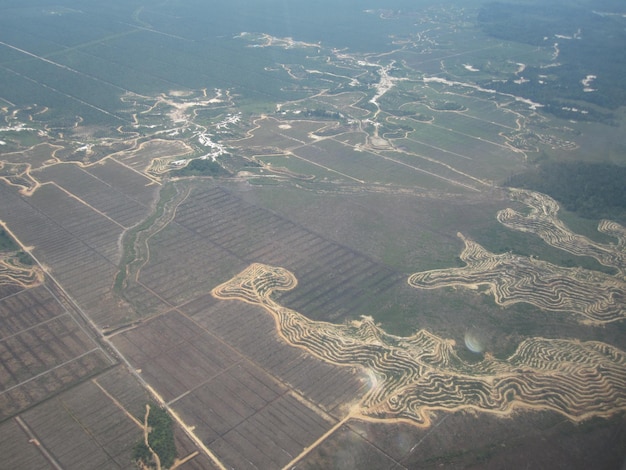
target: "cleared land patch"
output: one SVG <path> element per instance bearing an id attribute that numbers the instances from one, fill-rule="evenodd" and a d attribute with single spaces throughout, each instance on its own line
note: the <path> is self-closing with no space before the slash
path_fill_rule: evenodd
<path id="1" fill-rule="evenodd" d="M 603 265 L 616 269 L 622 279 L 626 279 L 626 229 L 616 222 L 608 220 L 600 221 L 597 230 L 616 239 L 617 243 L 604 244 L 595 242 L 586 237 L 574 233 L 558 218 L 559 205 L 555 200 L 544 194 L 526 190 L 513 189 L 510 193 L 513 200 L 519 201 L 526 205 L 530 210 L 528 214 L 522 214 L 511 209 L 500 211 L 497 215 L 498 221 L 508 228 L 519 231 L 533 233 L 540 237 L 546 243 L 557 248 L 579 256 L 589 256 L 594 258 Z"/>
<path id="2" fill-rule="evenodd" d="M 138 370 L 137 381 L 104 372 L 76 387 L 76 397 L 46 383 L 46 403 L 1 424 L 11 433 L 21 433 L 32 445 L 3 436 L 0 447 L 9 467 L 46 468 L 42 445 L 62 467 L 101 468 L 123 466 L 146 404 L 130 398 L 141 385 L 190 426 L 181 459 L 206 450 L 185 463 L 185 468 L 212 468 L 211 451 L 233 468 L 366 466 L 407 468 L 435 466 L 552 467 L 530 463 L 546 449 L 545 436 L 566 434 L 586 416 L 614 417 L 587 421 L 574 440 L 580 450 L 608 449 L 586 439 L 601 436 L 614 443 L 614 457 L 623 461 L 623 426 L 619 422 L 624 390 L 622 352 L 589 340 L 601 338 L 623 348 L 624 228 L 604 221 L 598 229 L 618 243 L 596 243 L 570 234 L 555 219 L 550 200 L 537 198 L 523 211 L 504 210 L 476 239 L 486 246 L 509 228 L 517 231 L 490 252 L 473 243 L 461 256 L 474 265 L 453 275 L 487 285 L 500 304 L 525 303 L 503 311 L 491 298 L 460 291 L 421 292 L 406 285 L 408 272 L 452 266 L 460 245 L 453 233 L 475 233 L 503 204 L 499 182 L 539 158 L 622 158 L 620 130 L 579 125 L 574 110 L 562 121 L 549 119 L 539 107 L 518 95 L 514 82 L 505 93 L 485 89 L 490 81 L 517 79 L 523 70 L 556 64 L 552 45 L 522 46 L 487 38 L 476 29 L 473 6 L 411 7 L 411 11 L 349 10 L 348 4 L 300 4 L 310 15 L 267 15 L 265 8 L 250 4 L 243 16 L 228 2 L 203 10 L 199 2 L 137 6 L 84 5 L 81 13 L 64 8 L 44 10 L 16 6 L 0 19 L 2 92 L 0 114 L 7 126 L 0 129 L 1 214 L 50 279 L 58 281 Z M 27 376 L 43 368 L 84 352 L 69 312 L 45 318 L 46 309 L 35 305 L 3 324 L 11 352 L 3 363 Z M 207 291 L 255 263 L 282 267 L 299 280 L 298 289 L 262 292 L 252 303 L 218 301 Z M 484 325 L 495 319 L 505 359 L 479 358 L 443 339 L 475 322 Z M 264 306 L 270 302 L 308 318 L 315 341 L 293 348 Z M 0 286 L 0 299 L 23 300 L 22 292 L 46 287 L 61 299 L 50 283 L 36 286 L 39 274 L 14 263 L 0 271 L 12 281 Z M 530 238 L 553 245 L 573 267 L 583 256 L 595 258 L 587 271 L 538 262 L 522 244 Z M 161 183 L 173 179 L 180 185 L 171 205 L 159 208 L 155 195 Z M 397 339 L 367 319 L 348 324 L 362 313 L 371 314 L 397 332 L 420 330 L 414 337 Z M 291 194 L 302 198 L 301 215 L 285 215 L 278 200 Z M 464 451 L 459 436 L 481 438 L 489 430 L 491 441 Z M 592 467 L 561 446 L 567 435 L 553 446 L 577 466 Z M 253 23 L 293 38 L 237 30 Z M 497 420 L 516 408 L 554 411 L 516 414 L 515 420 Z M 385 429 L 376 435 L 357 434 L 355 423 Z M 396 429 L 405 428 L 403 452 L 394 453 Z M 335 27 L 357 17 L 367 31 Z M 476 201 L 476 207 L 450 206 L 453 197 Z M 494 446 L 507 451 L 507 464 L 492 458 Z M 538 335 L 580 338 L 581 342 L 537 339 Z M 383 211 L 373 209 L 381 195 L 390 198 Z M 523 250 L 528 256 L 497 255 L 496 251 Z M 422 461 L 395 459 L 415 451 Z M 237 177 L 220 179 L 218 165 Z M 17 28 L 16 15 L 29 20 L 27 27 Z M 120 289 L 112 292 L 116 273 L 121 271 Z M 396 212 L 398 205 L 429 208 Z M 532 434 L 531 450 L 518 444 Z M 73 388 L 75 376 L 58 379 Z M 579 325 L 577 318 L 604 325 Z M 14 457 L 16 448 L 26 456 L 23 462 Z M 605 274 L 591 272 L 599 261 Z M 190 183 L 190 176 L 199 174 L 203 181 Z M 19 349 L 18 339 L 35 350 Z"/>
<path id="3" fill-rule="evenodd" d="M 366 317 L 349 325 L 338 325 L 310 320 L 295 311 L 282 306 L 271 298 L 272 293 L 294 289 L 298 283 L 293 274 L 282 268 L 253 264 L 229 281 L 215 288 L 211 293 L 220 300 L 238 300 L 262 307 L 274 318 L 278 332 L 287 343 L 306 350 L 320 359 L 336 364 L 362 367 L 370 375 L 372 386 L 353 414 L 361 418 L 406 420 L 418 426 L 430 426 L 432 415 L 438 411 L 455 411 L 466 409 L 508 415 L 515 409 L 543 409 L 556 411 L 574 422 L 595 416 L 607 417 L 626 409 L 625 375 L 626 353 L 604 343 L 532 338 L 522 341 L 514 354 L 503 361 L 488 356 L 481 362 L 472 364 L 461 360 L 455 352 L 452 343 L 423 330 L 404 338 L 388 335 Z"/>
<path id="4" fill-rule="evenodd" d="M 447 286 L 462 286 L 476 289 L 481 285 L 488 285 L 498 304 L 505 306 L 520 302 L 526 302 L 542 309 L 566 313 L 582 314 L 590 323 L 604 323 L 623 319 L 625 315 L 624 302 L 626 295 L 626 283 L 616 278 L 602 273 L 584 270 L 580 268 L 568 268 L 557 266 L 547 262 L 509 253 L 499 254 L 491 253 L 475 242 L 458 234 L 466 245 L 459 258 L 468 265 L 464 267 L 429 271 L 411 275 L 408 281 L 411 286 L 417 288 L 439 288 Z"/>
<path id="5" fill-rule="evenodd" d="M 598 225 L 598 231 L 617 238 L 617 244 L 602 244 L 572 232 L 558 217 L 559 206 L 554 200 L 542 194 L 524 190 L 511 190 L 513 199 L 524 203 L 530 209 L 526 215 L 509 208 L 498 212 L 498 221 L 507 227 L 518 231 L 534 233 L 551 246 L 579 256 L 593 257 L 602 264 L 617 269 L 617 275 L 611 275 L 578 267 L 570 268 L 559 266 L 531 257 L 516 255 L 512 253 L 495 254 L 486 250 L 479 244 L 459 234 L 466 246 L 459 257 L 467 266 L 422 272 L 410 275 L 408 282 L 412 287 L 432 289 L 447 286 L 463 286 L 476 289 L 481 285 L 487 285 L 498 304 L 505 306 L 520 302 L 525 302 L 545 310 L 581 315 L 590 323 L 605 323 L 620 320 L 625 317 L 626 284 L 624 274 L 626 266 L 625 228 L 615 222 L 604 220 Z"/>

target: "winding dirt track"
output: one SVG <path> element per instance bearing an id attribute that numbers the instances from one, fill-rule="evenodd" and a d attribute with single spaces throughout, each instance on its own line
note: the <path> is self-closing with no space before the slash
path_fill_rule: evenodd
<path id="1" fill-rule="evenodd" d="M 605 343 L 531 338 L 521 342 L 514 354 L 503 361 L 487 355 L 483 361 L 474 364 L 463 361 L 455 352 L 454 343 L 422 330 L 409 337 L 399 337 L 387 334 L 368 317 L 348 325 L 338 325 L 312 320 L 275 302 L 271 297 L 274 292 L 290 290 L 296 287 L 297 281 L 293 274 L 283 268 L 259 264 L 253 264 L 229 281 L 216 287 L 211 294 L 220 300 L 238 300 L 262 307 L 273 316 L 279 335 L 290 345 L 303 349 L 323 360 L 338 365 L 361 367 L 371 378 L 371 387 L 353 415 L 362 419 L 401 420 L 423 428 L 431 425 L 431 413 L 439 411 L 471 410 L 506 415 L 517 409 L 546 410 L 556 411 L 574 422 L 595 416 L 607 417 L 626 408 L 626 353 Z"/>

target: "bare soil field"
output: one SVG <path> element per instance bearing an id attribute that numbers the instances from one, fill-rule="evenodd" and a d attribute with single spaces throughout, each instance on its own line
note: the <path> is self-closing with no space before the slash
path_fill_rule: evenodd
<path id="1" fill-rule="evenodd" d="M 277 335 L 273 321 L 256 309 L 246 306 L 227 306 L 206 296 L 182 307 L 199 324 L 213 332 L 242 354 L 283 383 L 301 392 L 326 412 L 337 417 L 343 416 L 355 396 L 363 394 L 367 385 L 354 370 L 338 368 L 321 362 L 307 354 L 284 343 Z"/>
<path id="2" fill-rule="evenodd" d="M 45 239 L 23 240 L 36 246 L 33 254 L 56 267 L 51 273 L 74 286 L 69 293 L 103 325 L 122 325 L 121 329 L 107 328 L 109 338 L 158 397 L 189 427 L 186 431 L 200 440 L 193 443 L 179 431 L 179 444 L 193 453 L 201 441 L 217 461 L 239 468 L 278 468 L 288 465 L 314 466 L 327 460 L 334 446 L 353 441 L 356 451 L 345 456 L 345 462 L 375 461 L 390 468 L 410 468 L 408 451 L 394 453 L 394 443 L 376 445 L 359 433 L 368 418 L 415 420 L 433 430 L 448 416 L 471 416 L 473 408 L 510 415 L 509 401 L 492 403 L 482 378 L 438 375 L 431 397 L 404 396 L 408 408 L 386 406 L 385 397 L 394 396 L 395 384 L 379 394 L 371 377 L 367 378 L 358 359 L 368 355 L 354 354 L 349 367 L 338 367 L 345 362 L 330 359 L 312 343 L 295 349 L 276 328 L 276 320 L 256 306 L 214 300 L 207 291 L 255 261 L 285 266 L 297 277 L 298 288 L 276 291 L 275 299 L 281 307 L 305 313 L 314 323 L 330 321 L 342 330 L 342 322 L 367 312 L 372 302 L 391 294 L 408 276 L 356 250 L 325 237 L 281 214 L 264 209 L 249 192 L 240 194 L 214 184 L 191 184 L 189 196 L 183 196 L 144 241 L 146 251 L 140 251 L 135 281 L 123 294 L 131 304 L 139 305 L 153 316 L 135 324 L 97 315 L 96 304 L 103 312 L 113 282 L 115 267 L 109 255 L 114 248 L 104 240 L 121 235 L 125 227 L 115 220 L 115 205 L 102 204 L 108 185 L 89 185 L 91 170 L 77 168 L 76 180 L 59 180 L 94 203 L 76 205 L 79 215 L 101 218 L 102 239 L 83 232 L 74 213 L 56 210 L 50 198 L 69 197 L 54 184 L 43 185 L 32 198 L 15 198 L 25 211 L 11 213 L 13 226 L 43 218 L 42 212 L 65 223 L 47 232 Z M 615 407 L 594 409 L 583 386 L 558 390 L 569 402 L 556 403 L 522 392 L 535 385 L 516 383 L 497 361 L 481 365 L 488 372 L 502 367 L 502 384 L 522 402 L 537 400 L 534 406 L 553 410 L 575 420 L 582 416 L 612 416 Z M 567 342 L 544 344 L 530 341 L 520 345 L 517 355 L 508 359 L 528 365 L 535 352 L 549 356 L 594 354 L 586 343 L 577 349 Z M 109 285 L 98 287 L 99 274 L 83 275 L 89 255 L 107 267 Z M 532 373 L 542 389 L 554 384 L 541 365 Z M 194 469 L 216 464 L 206 453 L 185 463 Z M 446 401 L 435 389 L 474 400 L 469 408 L 463 400 Z M 609 385 L 606 401 L 612 403 L 622 400 Z M 113 455 L 129 450 L 112 441 Z M 74 239 L 73 250 L 62 242 L 69 232 Z M 133 197 L 137 215 L 147 208 Z M 142 404 L 131 398 L 129 408 L 140 409 Z M 432 460 L 448 459 L 432 449 Z M 419 441 L 419 432 L 410 431 L 407 438 Z M 325 345 L 339 344 L 334 332 Z M 439 344 L 448 356 L 455 357 L 444 343 Z M 615 369 L 611 363 L 591 367 Z M 597 381 L 595 374 L 587 374 L 586 380 Z M 48 321 L 51 329 L 59 321 Z M 551 240 L 547 227 L 544 237 Z M 596 250 L 609 249 L 596 244 Z"/>
<path id="3" fill-rule="evenodd" d="M 0 442 L 0 449 L 3 455 L 3 464 L 8 468 L 17 468 L 24 467 L 35 470 L 49 470 L 51 466 L 49 462 L 33 442 L 29 442 L 29 438 L 24 432 L 23 428 L 14 420 L 9 420 L 0 424 L 0 435 L 2 438 Z"/>
<path id="4" fill-rule="evenodd" d="M 86 205 L 54 184 L 49 184 L 41 187 L 31 198 L 19 198 L 4 186 L 0 190 L 5 200 L 11 201 L 10 208 L 4 215 L 6 222 L 11 225 L 15 233 L 26 246 L 34 247 L 32 253 L 57 281 L 67 286 L 69 293 L 85 308 L 89 308 L 94 321 L 103 325 L 119 321 L 119 314 L 105 302 L 112 300 L 106 296 L 110 293 L 120 254 L 118 241 L 125 228 L 105 215 Z M 110 188 L 109 196 L 117 194 L 114 188 Z M 152 194 L 151 190 L 144 188 Z"/>
<path id="5" fill-rule="evenodd" d="M 230 264 L 229 273 L 253 260 L 274 263 L 282 262 L 300 276 L 303 288 L 296 293 L 288 293 L 284 300 L 290 305 L 300 309 L 315 318 L 337 319 L 341 315 L 358 312 L 360 305 L 398 279 L 397 274 L 350 249 L 332 242 L 282 217 L 244 202 L 234 194 L 218 188 L 206 188 L 198 191 L 178 209 L 175 223 L 204 238 L 223 252 L 238 258 L 239 262 Z M 214 280 L 218 281 L 217 276 L 205 272 L 202 277 L 207 286 Z M 159 287 L 146 283 L 154 290 L 159 292 Z M 334 279 L 332 284 L 326 282 L 329 276 Z M 208 262 L 209 269 L 216 264 Z M 225 274 L 223 268 L 219 274 Z"/>
<path id="6" fill-rule="evenodd" d="M 357 344 L 361 328 L 385 343 L 389 337 L 366 320 L 355 327 L 336 325 L 337 319 L 356 316 L 368 300 L 379 296 L 402 280 L 401 275 L 343 246 L 323 238 L 288 219 L 242 200 L 234 193 L 211 186 L 193 188 L 192 195 L 178 204 L 174 219 L 150 240 L 150 253 L 137 278 L 156 295 L 167 300 L 173 311 L 128 330 L 112 335 L 112 339 L 168 405 L 193 426 L 194 432 L 224 462 L 246 466 L 248 462 L 271 467 L 285 464 L 263 449 L 276 445 L 298 462 L 306 462 L 315 453 L 295 454 L 296 445 L 281 441 L 270 444 L 250 431 L 261 426 L 257 420 L 264 416 L 261 430 L 271 429 L 262 412 L 281 395 L 281 386 L 307 400 L 323 414 L 330 426 L 318 431 L 317 440 L 349 438 L 359 440 L 352 431 L 336 435 L 338 426 L 358 423 L 360 419 L 407 420 L 432 429 L 448 415 L 436 412 L 444 409 L 464 416 L 478 410 L 509 416 L 523 409 L 544 409 L 564 415 L 575 422 L 593 416 L 611 417 L 621 405 L 620 379 L 603 389 L 610 407 L 597 406 L 582 383 L 572 387 L 560 385 L 560 380 L 577 374 L 567 360 L 554 371 L 536 357 L 576 357 L 575 364 L 587 364 L 598 373 L 585 376 L 585 381 L 603 382 L 601 369 L 610 368 L 615 375 L 620 369 L 620 353 L 608 353 L 617 363 L 603 362 L 605 345 L 533 338 L 521 343 L 510 357 L 497 360 L 487 356 L 481 364 L 464 363 L 451 348 L 453 344 L 424 332 L 413 337 L 389 340 L 414 343 L 422 352 L 434 341 L 442 355 L 440 360 L 457 369 L 449 378 L 443 370 L 432 374 L 432 393 L 411 394 L 412 373 L 389 383 L 376 379 L 368 391 L 367 381 L 350 379 L 354 370 L 330 364 L 346 364 L 340 353 L 343 332 L 352 331 L 356 336 L 351 340 Z M 249 303 L 263 305 L 272 312 L 304 310 L 309 318 L 321 314 L 311 324 L 319 324 L 324 338 L 305 340 L 295 349 L 275 322 L 247 306 L 227 307 L 204 294 L 206 287 L 228 271 L 253 259 L 272 260 L 292 267 L 307 283 L 298 280 L 298 289 L 279 288 L 276 292 L 277 305 L 266 297 L 283 282 L 269 279 L 272 288 L 259 287 L 263 300 L 250 300 L 258 294 L 250 293 Z M 543 390 L 555 386 L 563 400 L 543 399 L 532 390 Z M 258 370 L 272 379 L 264 387 L 248 385 L 251 375 L 259 379 Z M 359 357 L 368 362 L 368 353 L 354 353 L 346 363 L 360 371 Z M 516 375 L 514 368 L 533 367 L 530 382 Z M 185 260 L 188 270 L 167 269 L 178 260 Z M 364 396 L 359 413 L 347 405 Z M 396 386 L 400 387 L 402 406 L 394 402 Z M 191 255 L 180 247 L 192 245 L 200 248 Z M 248 278 L 241 274 L 242 283 L 255 283 L 255 276 Z M 334 299 L 353 308 L 340 310 Z M 376 452 L 361 441 L 365 454 Z M 399 355 L 393 362 L 396 371 L 402 361 Z M 200 327 L 205 331 L 195 337 L 191 332 Z M 301 446 L 315 436 L 295 441 Z M 232 295 L 239 296 L 235 277 Z M 205 416 L 192 411 L 199 409 L 209 410 Z M 179 357 L 189 358 L 188 364 L 180 364 Z M 489 375 L 493 373 L 498 377 L 492 385 Z M 494 395 L 508 397 L 502 402 Z M 420 381 L 422 391 L 429 387 Z M 330 319 L 334 324 L 318 322 Z M 383 461 L 391 456 L 384 452 Z"/>
<path id="7" fill-rule="evenodd" d="M 33 170 L 41 167 L 53 160 L 54 151 L 58 149 L 59 147 L 47 143 L 43 143 L 32 147 L 24 151 L 20 151 L 11 153 L 3 153 L 2 160 L 16 164 L 21 163 L 29 163 L 31 170 Z"/>
<path id="8" fill-rule="evenodd" d="M 565 462 L 569 465 L 580 465 L 580 467 L 619 468 L 623 462 L 614 454 L 626 439 L 626 432 L 621 417 L 612 418 L 607 424 L 604 420 L 593 420 L 582 426 L 571 423 L 552 413 L 538 412 L 519 415 L 506 419 L 487 415 L 467 414 L 460 413 L 443 416 L 430 428 L 422 429 L 400 423 L 386 424 L 361 421 L 351 421 L 348 427 L 367 443 L 375 443 L 377 448 L 382 449 L 404 468 L 463 468 L 482 469 L 517 468 L 520 464 L 557 467 Z M 330 458 L 317 452 L 312 452 L 307 460 L 303 461 L 303 467 L 310 459 L 314 464 L 317 458 Z M 345 458 L 360 458 L 361 451 L 355 456 L 349 455 Z M 542 434 L 542 439 L 537 442 L 536 433 Z M 328 445 L 336 445 L 332 436 Z M 589 444 L 595 450 L 590 453 Z"/>
<path id="9" fill-rule="evenodd" d="M 339 470 L 346 470 L 358 468 L 372 468 L 392 470 L 399 470 L 407 468 L 395 461 L 377 447 L 377 443 L 371 442 L 358 434 L 348 426 L 342 426 L 330 438 L 316 448 L 301 461 L 291 468 L 302 469 L 308 469 L 331 468 Z M 349 453 L 345 449 L 350 449 Z"/>
<path id="10" fill-rule="evenodd" d="M 110 261 L 117 259 L 116 240 L 123 229 L 94 213 L 84 209 L 79 203 L 74 204 L 77 212 L 67 212 L 66 216 L 70 218 L 74 233 L 70 232 L 61 220 L 53 220 L 42 211 L 45 206 L 58 214 L 57 205 L 66 200 L 71 204 L 71 199 L 54 187 L 48 186 L 50 197 L 42 201 L 41 197 L 34 201 L 15 198 L 12 194 L 0 191 L 14 202 L 4 216 L 25 245 L 35 247 L 32 253 L 39 262 L 53 270 L 52 274 L 58 281 L 68 285 L 69 292 L 83 305 L 90 305 L 109 290 L 117 267 Z M 95 217 L 94 222 L 114 238 L 110 240 L 97 233 L 89 232 L 84 222 Z M 93 245 L 103 250 L 110 256 L 111 260 L 94 250 Z M 85 219 L 75 218 L 81 214 Z M 94 318 L 99 321 L 97 313 Z M 35 202 L 41 203 L 38 208 Z"/>
<path id="11" fill-rule="evenodd" d="M 144 258 L 137 260 L 138 272 L 132 276 L 138 280 L 124 296 L 144 311 L 150 312 L 147 303 L 161 301 L 171 306 L 179 305 L 205 293 L 208 286 L 219 281 L 251 260 L 259 259 L 287 264 L 312 283 L 296 296 L 290 296 L 289 301 L 299 302 L 299 306 L 306 305 L 311 315 L 330 315 L 336 318 L 358 309 L 370 297 L 398 280 L 396 274 L 349 249 L 334 244 L 309 231 L 281 217 L 249 204 L 227 191 L 211 186 L 195 189 L 190 197 L 182 201 L 176 209 L 176 216 L 170 224 L 149 237 L 150 250 L 142 250 Z M 337 279 L 334 285 L 324 284 L 324 271 Z M 152 308 L 152 313 L 163 312 L 162 307 Z M 155 295 L 151 301 L 145 287 Z M 196 250 L 188 251 L 187 246 L 194 246 Z"/>
<path id="12" fill-rule="evenodd" d="M 622 113 L 589 105 L 608 86 L 603 73 L 580 103 L 545 101 L 536 89 L 551 87 L 567 57 L 551 39 L 537 46 L 493 37 L 477 23 L 480 2 L 395 10 L 355 10 L 331 1 L 332 14 L 314 3 L 298 5 L 307 15 L 269 15 L 251 1 L 243 16 L 229 2 L 211 5 L 208 18 L 200 2 L 156 2 L 143 6 L 83 4 L 80 12 L 61 6 L 43 10 L 13 5 L 0 20 L 0 105 L 0 224 L 20 247 L 0 257 L 0 468 L 132 469 L 132 446 L 142 437 L 148 448 L 149 410 L 162 405 L 173 419 L 178 458 L 172 469 L 363 468 L 620 468 L 626 447 L 626 229 L 612 221 L 600 221 L 597 239 L 579 235 L 560 221 L 557 202 L 540 194 L 500 187 L 514 174 L 544 162 L 579 159 L 623 163 Z M 235 30 L 245 25 L 272 29 L 249 34 Z M 3 230 L 0 246 L 12 246 Z"/>
<path id="13" fill-rule="evenodd" d="M 141 327 L 117 334 L 112 340 L 128 359 L 134 364 L 161 395 L 165 401 L 170 402 L 191 389 L 196 387 L 209 378 L 219 374 L 236 361 L 231 356 L 233 352 L 218 339 L 199 329 L 191 321 L 177 313 L 173 312 L 153 319 Z M 188 358 L 181 363 L 180 358 Z"/>

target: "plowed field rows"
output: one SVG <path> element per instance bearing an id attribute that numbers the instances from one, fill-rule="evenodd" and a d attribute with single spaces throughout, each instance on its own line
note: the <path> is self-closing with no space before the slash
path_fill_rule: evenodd
<path id="1" fill-rule="evenodd" d="M 400 470 L 406 468 L 381 451 L 378 441 L 372 441 L 369 436 L 361 436 L 348 426 L 342 426 L 327 440 L 311 452 L 307 458 L 298 464 L 298 469 L 311 470 L 322 468 L 370 468 L 394 470 Z M 343 449 L 351 449 L 350 456 L 343 457 Z"/>
<path id="2" fill-rule="evenodd" d="M 0 421 L 110 366 L 112 362 L 108 356 L 77 322 L 71 314 L 58 301 L 45 286 L 38 286 L 0 299 L 0 404 Z"/>
<path id="3" fill-rule="evenodd" d="M 146 207 L 117 190 L 107 183 L 90 174 L 87 169 L 80 168 L 76 165 L 54 165 L 46 168 L 36 173 L 37 179 L 42 182 L 53 182 L 102 213 L 109 217 L 119 224 L 126 228 L 135 224 L 145 216 Z"/>
<path id="4" fill-rule="evenodd" d="M 328 412 L 340 415 L 342 411 L 336 410 L 337 406 L 348 403 L 365 391 L 365 384 L 358 380 L 349 369 L 335 367 L 315 359 L 304 351 L 290 346 L 277 336 L 274 321 L 258 309 L 246 305 L 232 306 L 221 304 L 214 304 L 204 297 L 196 305 L 184 306 L 185 310 L 196 310 L 193 317 L 198 323 L 214 332 L 261 367 L 283 382 L 298 390 Z"/>
<path id="5" fill-rule="evenodd" d="M 27 468 L 33 470 L 50 470 L 50 465 L 43 455 L 38 451 L 37 447 L 30 442 L 27 436 L 17 423 L 11 420 L 3 423 L 0 427 L 0 435 L 2 438 L 0 441 L 0 452 L 2 452 L 2 461 L 4 468 Z"/>
<path id="6" fill-rule="evenodd" d="M 162 234 L 158 234 L 151 242 L 150 257 L 149 262 L 141 271 L 139 281 L 154 290 L 162 298 L 171 304 L 176 305 L 188 300 L 194 296 L 210 290 L 212 281 L 216 281 L 227 273 L 231 266 L 241 266 L 242 264 L 236 256 L 223 250 L 213 242 L 202 235 L 188 230 L 181 226 L 173 223 Z"/>
<path id="7" fill-rule="evenodd" d="M 223 458 L 225 462 L 231 462 L 245 460 L 251 463 L 237 468 L 280 468 L 288 463 L 306 447 L 314 442 L 321 435 L 331 427 L 329 423 L 317 416 L 310 410 L 297 401 L 291 395 L 287 394 L 282 396 L 246 419 L 216 442 L 212 446 L 217 454 Z M 253 463 L 254 467 L 249 464 Z"/>
<path id="8" fill-rule="evenodd" d="M 66 195 L 54 186 L 43 186 L 32 198 L 21 198 L 12 193 L 4 186 L 0 186 L 0 197 L 10 200 L 3 212 L 3 218 L 25 245 L 34 246 L 33 255 L 43 264 L 51 269 L 51 273 L 83 307 L 95 306 L 103 295 L 110 290 L 117 267 L 115 263 L 118 256 L 117 241 L 122 232 L 122 228 Z M 92 319 L 98 323 L 106 323 L 110 311 L 96 308 L 92 313 Z M 91 227 L 98 227 L 95 231 L 91 232 Z"/>
<path id="9" fill-rule="evenodd" d="M 190 318 L 175 311 L 154 318 L 139 327 L 113 335 L 112 340 L 146 381 L 150 384 L 188 425 L 194 427 L 194 433 L 228 466 L 235 468 L 278 468 L 285 465 L 332 427 L 345 412 L 337 406 L 349 402 L 364 393 L 364 383 L 356 378 L 350 369 L 325 364 L 302 351 L 287 345 L 276 335 L 272 319 L 260 309 L 249 306 L 234 306 L 216 301 L 208 294 L 180 307 Z"/>
<path id="10" fill-rule="evenodd" d="M 104 182 L 116 191 L 118 191 L 131 199 L 136 201 L 142 205 L 148 207 L 153 204 L 155 197 L 155 193 L 159 187 L 150 180 L 138 172 L 131 171 L 126 167 L 112 159 L 108 159 L 101 164 L 91 166 L 85 170 Z"/>
<path id="11" fill-rule="evenodd" d="M 27 329 L 60 316 L 66 314 L 61 305 L 57 303 L 48 290 L 44 286 L 40 286 L 0 298 L 0 341 Z"/>
<path id="12" fill-rule="evenodd" d="M 209 246 L 204 250 L 193 250 L 194 260 L 189 260 L 192 266 L 199 266 L 179 275 L 190 277 L 214 277 L 203 274 L 201 265 L 206 255 L 205 270 L 211 271 L 224 260 L 225 253 L 229 254 L 228 265 L 231 271 L 249 262 L 262 262 L 285 265 L 294 272 L 301 281 L 299 288 L 285 295 L 284 301 L 289 306 L 304 312 L 310 317 L 334 320 L 346 314 L 358 315 L 368 313 L 360 310 L 371 296 L 383 291 L 395 282 L 400 281 L 400 276 L 350 249 L 327 240 L 278 215 L 251 205 L 220 188 L 200 189 L 178 208 L 175 223 L 206 240 L 200 246 Z M 162 282 L 152 284 L 145 276 L 141 278 L 150 288 L 159 293 L 166 290 L 175 274 L 162 272 Z M 171 245 L 187 238 L 176 231 L 176 242 L 166 240 L 175 236 L 170 227 L 155 245 L 155 252 L 164 253 L 161 244 Z M 142 272 L 156 278 L 155 267 L 148 265 Z M 160 271 L 169 265 L 169 259 L 164 259 Z M 189 289 L 193 289 L 200 284 L 191 282 Z M 190 246 L 182 242 L 179 246 Z M 183 258 L 191 256 L 182 254 Z"/>
<path id="13" fill-rule="evenodd" d="M 150 321 L 144 327 L 131 330 L 115 336 L 114 342 L 126 357 L 142 371 L 142 376 L 157 389 L 166 401 L 171 401 L 232 365 L 237 359 L 230 348 L 208 333 L 196 327 L 187 319 L 176 313 L 170 313 Z"/>
<path id="14" fill-rule="evenodd" d="M 118 247 L 117 240 L 122 231 L 121 227 L 75 199 L 67 196 L 57 188 L 52 186 L 44 186 L 37 191 L 28 201 L 35 209 L 44 214 L 50 221 L 54 221 L 66 231 L 110 261 L 116 262 L 118 255 Z"/>
<path id="15" fill-rule="evenodd" d="M 10 461 L 11 451 L 5 439 L 13 439 L 15 444 L 28 455 L 33 454 L 31 458 L 34 464 L 31 468 L 51 468 L 50 463 L 43 465 L 43 452 L 47 452 L 50 459 L 62 468 L 72 469 L 87 468 L 130 468 L 132 447 L 140 437 L 142 432 L 138 422 L 131 418 L 133 412 L 124 407 L 128 404 L 145 403 L 147 399 L 146 394 L 136 382 L 129 382 L 130 375 L 121 368 L 115 368 L 94 379 L 83 383 L 21 414 L 16 421 L 8 421 L 0 426 L 0 449 L 5 456 L 8 452 Z M 124 385 L 123 393 L 119 395 L 120 389 L 108 388 L 118 382 Z M 29 442 L 29 433 L 37 438 L 37 443 Z"/>

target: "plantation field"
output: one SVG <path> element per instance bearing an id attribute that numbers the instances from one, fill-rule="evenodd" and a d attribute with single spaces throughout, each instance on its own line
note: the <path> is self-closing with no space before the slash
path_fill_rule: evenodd
<path id="1" fill-rule="evenodd" d="M 0 367 L 0 450 L 10 468 L 137 468 L 134 458 L 153 459 L 153 412 L 159 405 L 172 420 L 174 468 L 516 468 L 618 468 L 626 456 L 626 229 L 608 208 L 603 221 L 564 211 L 555 196 L 509 187 L 515 176 L 549 163 L 602 162 L 615 168 L 624 163 L 623 86 L 600 61 L 579 60 L 583 50 L 597 50 L 598 36 L 624 30 L 622 14 L 581 0 L 575 11 L 561 1 L 549 19 L 539 16 L 524 32 L 501 8 L 528 15 L 523 5 L 388 0 L 383 8 L 353 0 L 226 2 L 185 1 L 84 4 L 34 2 L 0 6 Z"/>
<path id="2" fill-rule="evenodd" d="M 37 179 L 43 183 L 48 182 L 53 182 L 64 190 L 80 200 L 94 212 L 101 214 L 126 230 L 146 213 L 146 206 L 120 192 L 114 190 L 109 183 L 93 175 L 86 169 L 73 165 L 65 166 L 55 165 L 44 169 L 34 174 Z"/>
<path id="3" fill-rule="evenodd" d="M 110 356 L 94 339 L 80 319 L 57 298 L 51 289 L 51 284 L 45 283 L 12 292 L 4 292 L 0 302 L 0 354 L 3 359 L 0 374 L 0 420 L 5 420 L 49 397 L 78 383 L 108 368 L 114 361 Z"/>
<path id="4" fill-rule="evenodd" d="M 0 423 L 1 447 L 3 452 L 5 465 L 18 467 L 26 463 L 32 468 L 48 468 L 52 465 L 64 468 L 132 468 L 132 448 L 142 435 L 143 407 L 150 397 L 122 367 L 118 366 L 20 414 L 18 418 Z M 197 449 L 178 428 L 175 436 L 182 460 L 186 457 L 191 457 L 180 469 L 213 468 L 210 462 L 197 455 Z"/>
<path id="5" fill-rule="evenodd" d="M 204 297 L 188 306 L 180 307 L 183 312 L 194 312 L 191 316 L 171 313 L 151 321 L 143 327 L 113 336 L 113 341 L 139 371 L 142 377 L 161 394 L 165 402 L 191 426 L 198 437 L 227 464 L 247 468 L 250 464 L 277 467 L 285 465 L 305 447 L 327 431 L 342 416 L 341 405 L 362 389 L 362 385 L 351 374 L 318 364 L 312 359 L 281 344 L 271 335 L 272 325 L 253 311 L 224 311 Z"/>

